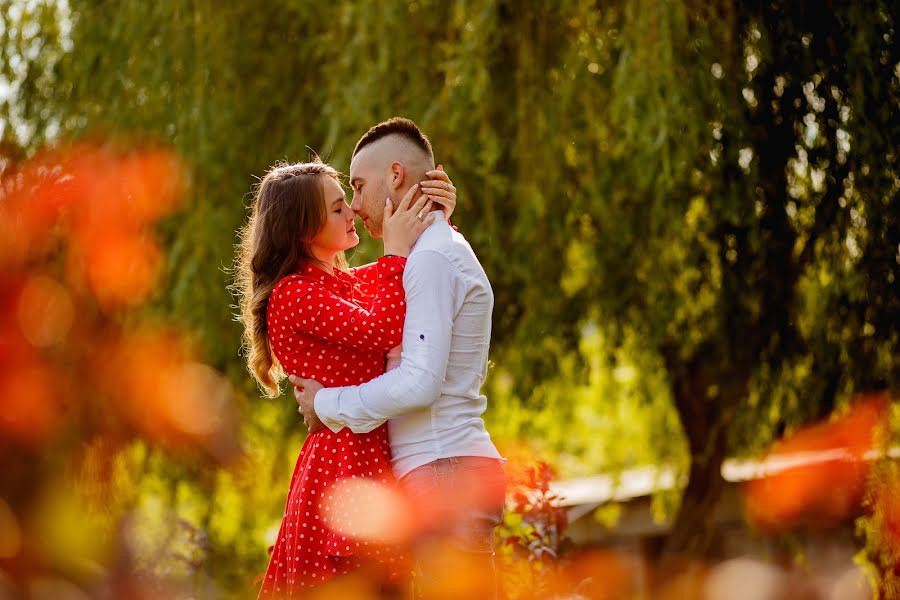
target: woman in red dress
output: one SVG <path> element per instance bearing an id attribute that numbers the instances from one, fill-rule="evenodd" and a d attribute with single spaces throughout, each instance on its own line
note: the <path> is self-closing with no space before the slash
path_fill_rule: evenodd
<path id="1" fill-rule="evenodd" d="M 409 250 L 433 218 L 420 219 L 416 216 L 436 199 L 450 210 L 455 206 L 455 193 L 433 186 L 437 180 L 420 184 L 427 191 L 414 202 L 415 186 L 395 209 L 386 202 L 384 222 L 385 255 L 375 263 L 349 270 L 342 252 L 360 243 L 354 227 L 355 213 L 348 207 L 336 170 L 319 161 L 274 167 L 258 185 L 248 224 L 241 233 L 237 283 L 244 327 L 244 343 L 249 369 L 267 395 L 277 396 L 280 379 L 290 374 L 317 380 L 328 386 L 358 385 L 384 372 L 386 353 L 401 343 L 405 308 L 402 274 Z M 350 478 L 366 478 L 388 484 L 393 483 L 386 424 L 367 434 L 355 434 L 347 428 L 336 434 L 326 428 L 306 437 L 291 479 L 283 520 L 258 597 L 263 598 L 291 597 L 375 561 L 396 577 L 403 567 L 402 553 L 342 535 L 325 524 L 321 505 L 336 482 Z M 429 172 L 442 181 L 449 181 L 443 172 Z"/>

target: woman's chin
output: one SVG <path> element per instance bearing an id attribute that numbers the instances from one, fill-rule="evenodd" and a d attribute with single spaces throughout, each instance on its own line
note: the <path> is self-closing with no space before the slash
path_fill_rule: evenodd
<path id="1" fill-rule="evenodd" d="M 357 233 L 353 233 L 349 240 L 345 249 L 346 251 L 355 247 L 360 243 L 360 239 Z"/>

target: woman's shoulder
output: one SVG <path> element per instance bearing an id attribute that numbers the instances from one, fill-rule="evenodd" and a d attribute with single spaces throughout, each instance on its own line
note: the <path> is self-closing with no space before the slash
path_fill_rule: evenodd
<path id="1" fill-rule="evenodd" d="M 270 297 L 270 303 L 274 302 L 279 303 L 284 301 L 288 301 L 305 298 L 322 289 L 322 282 L 311 276 L 300 273 L 295 273 L 286 276 L 279 280 L 273 288 Z"/>
<path id="2" fill-rule="evenodd" d="M 374 261 L 369 263 L 349 268 L 346 272 L 348 276 L 358 279 L 366 279 L 373 275 L 377 274 L 378 261 Z"/>

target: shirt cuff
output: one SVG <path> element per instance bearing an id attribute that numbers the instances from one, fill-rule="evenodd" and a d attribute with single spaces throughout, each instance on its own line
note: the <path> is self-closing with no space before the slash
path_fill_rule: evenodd
<path id="1" fill-rule="evenodd" d="M 323 388 L 316 393 L 313 401 L 314 409 L 320 421 L 334 433 L 340 432 L 346 425 L 338 421 L 338 410 L 341 388 Z"/>

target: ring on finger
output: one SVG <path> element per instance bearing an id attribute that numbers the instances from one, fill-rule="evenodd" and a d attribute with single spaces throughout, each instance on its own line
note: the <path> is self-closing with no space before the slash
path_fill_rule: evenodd
<path id="1" fill-rule="evenodd" d="M 425 211 L 423 210 L 418 213 L 417 213 L 416 217 L 421 221 L 424 221 L 425 215 Z"/>

